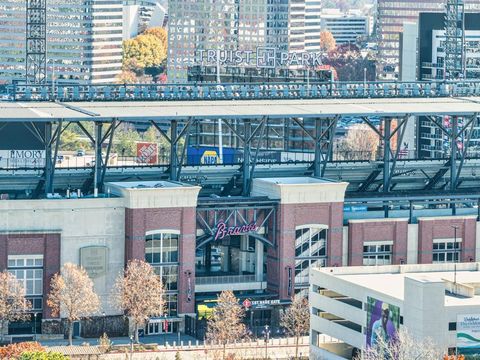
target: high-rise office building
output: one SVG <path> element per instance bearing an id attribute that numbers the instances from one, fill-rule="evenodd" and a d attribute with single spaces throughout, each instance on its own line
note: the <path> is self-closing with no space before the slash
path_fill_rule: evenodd
<path id="1" fill-rule="evenodd" d="M 310 52 L 316 52 L 320 51 L 320 39 L 321 25 L 320 21 L 322 9 L 322 2 L 319 0 L 305 0 L 305 51 Z"/>
<path id="2" fill-rule="evenodd" d="M 446 3 L 446 0 L 378 0 L 377 7 L 377 19 L 376 28 L 378 43 L 378 66 L 377 73 L 382 78 L 394 77 L 399 64 L 399 39 L 405 22 L 418 22 L 418 17 L 420 12 L 444 12 Z M 476 11 L 480 10 L 480 1 L 476 0 L 465 0 L 465 11 Z"/>
<path id="3" fill-rule="evenodd" d="M 278 57 L 280 52 L 299 53 L 305 52 L 306 15 L 308 9 L 315 9 L 320 4 L 320 0 L 240 0 L 226 0 L 222 1 L 200 0 L 193 2 L 189 0 L 169 0 L 169 39 L 168 76 L 170 82 L 180 82 L 193 81 L 191 74 L 197 71 L 199 67 L 212 67 L 223 68 L 227 67 L 226 63 L 235 63 L 236 51 L 242 52 L 242 66 L 235 64 L 237 68 L 247 68 L 249 63 L 257 64 L 256 59 Z M 212 71 L 224 72 L 225 71 L 212 69 Z"/>
<path id="4" fill-rule="evenodd" d="M 369 16 L 364 14 L 359 10 L 352 10 L 347 12 L 343 12 L 338 9 L 324 9 L 321 14 L 321 31 L 325 30 L 331 32 L 335 40 L 338 45 L 351 43 L 355 43 L 360 38 L 366 38 L 369 34 Z"/>
<path id="5" fill-rule="evenodd" d="M 114 82 L 121 71 L 122 53 L 122 0 L 49 0 L 47 11 L 47 81 L 54 79 L 56 82 L 95 83 L 101 83 Z M 22 0 L 0 0 L 0 82 L 23 81 L 25 77 L 26 2 Z"/>

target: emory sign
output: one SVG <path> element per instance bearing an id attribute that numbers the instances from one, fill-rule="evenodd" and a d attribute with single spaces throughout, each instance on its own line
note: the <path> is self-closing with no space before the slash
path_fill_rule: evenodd
<path id="1" fill-rule="evenodd" d="M 240 226 L 227 227 L 227 225 L 222 221 L 221 221 L 216 225 L 215 240 L 220 240 L 229 235 L 240 235 L 245 234 L 251 232 L 255 232 L 259 229 L 255 222 L 251 222 L 251 223 L 246 225 Z"/>
<path id="2" fill-rule="evenodd" d="M 197 50 L 196 55 L 196 64 L 200 63 L 206 65 L 219 65 L 242 66 L 254 66 L 258 68 L 270 68 L 296 66 L 308 66 L 313 67 L 322 65 L 321 58 L 321 53 L 314 53 L 306 52 L 300 53 L 280 51 L 275 48 L 267 47 L 259 47 L 255 50 Z"/>

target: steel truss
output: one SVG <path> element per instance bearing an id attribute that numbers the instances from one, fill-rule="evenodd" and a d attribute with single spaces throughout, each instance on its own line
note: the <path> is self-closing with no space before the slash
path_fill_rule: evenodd
<path id="1" fill-rule="evenodd" d="M 409 171 L 396 170 L 399 160 L 400 148 L 408 122 L 415 120 L 408 114 L 402 118 L 382 117 L 382 126 L 378 128 L 366 116 L 362 120 L 380 137 L 382 150 L 381 163 L 358 185 L 357 192 L 381 192 L 385 194 L 392 192 L 397 181 L 392 185 L 394 178 L 398 179 L 408 175 Z M 448 183 L 449 190 L 454 193 L 462 182 L 461 175 L 474 129 L 479 123 L 478 113 L 464 118 L 459 127 L 459 116 L 452 116 L 450 129 L 445 126 L 439 116 L 426 117 L 449 139 L 450 149 L 449 159 L 434 176 L 425 174 L 425 191 L 438 190 L 438 185 L 448 171 L 450 177 Z M 260 118 L 252 118 L 236 119 L 241 126 L 235 127 L 226 119 L 220 120 L 238 140 L 243 148 L 243 161 L 230 182 L 220 191 L 220 195 L 229 195 L 237 182 L 241 179 L 241 194 L 246 197 L 250 195 L 252 184 L 258 162 L 260 149 L 265 132 L 269 125 L 269 117 L 265 116 Z M 181 179 L 182 170 L 186 164 L 186 153 L 194 128 L 205 119 L 191 117 L 175 119 L 169 121 L 143 120 L 154 126 L 170 145 L 170 156 L 168 168 L 158 167 L 158 179 L 177 181 Z M 333 117 L 313 118 L 314 124 L 313 130 L 305 124 L 306 119 L 298 118 L 285 119 L 285 126 L 297 125 L 313 144 L 314 159 L 303 175 L 310 176 L 323 177 L 332 159 L 332 148 L 335 138 L 337 124 L 342 119 L 340 115 Z M 85 181 L 82 188 L 85 193 L 95 188 L 102 191 L 108 168 L 108 163 L 116 130 L 122 122 L 119 118 L 112 118 L 110 122 L 95 121 L 93 113 L 91 121 L 95 123 L 93 134 L 79 121 L 75 122 L 90 141 L 95 150 L 95 158 L 89 178 Z M 55 165 L 62 134 L 72 123 L 65 119 L 55 119 L 44 124 L 46 130 L 44 137 L 40 129 L 41 123 L 32 123 L 30 130 L 43 142 L 46 152 L 46 160 L 43 174 L 32 196 L 37 197 L 42 193 L 54 193 Z M 459 149 L 458 140 L 463 138 L 463 148 Z M 105 156 L 101 153 L 104 144 L 107 148 Z M 398 125 L 393 129 L 392 123 L 395 118 Z M 396 137 L 397 147 L 391 144 Z"/>
<path id="2" fill-rule="evenodd" d="M 275 229 L 276 213 L 276 208 L 277 204 L 273 203 L 261 205 L 255 204 L 228 204 L 219 202 L 221 204 L 215 203 L 215 206 L 207 206 L 200 204 L 197 207 L 197 228 L 202 229 L 204 233 L 202 236 L 197 238 L 196 248 L 198 249 L 215 240 L 216 228 L 217 224 L 221 221 L 230 226 L 242 226 L 254 223 L 260 228 L 265 227 L 268 234 L 268 228 Z M 266 236 L 256 233 L 249 233 L 249 235 L 261 241 L 267 245 L 272 247 L 276 246 L 275 233 L 273 230 L 270 236 Z M 259 203 L 266 202 L 259 199 Z"/>
<path id="3" fill-rule="evenodd" d="M 26 58 L 25 79 L 27 84 L 45 84 L 46 80 L 46 54 L 47 50 L 46 27 L 46 20 L 47 0 L 26 0 Z"/>

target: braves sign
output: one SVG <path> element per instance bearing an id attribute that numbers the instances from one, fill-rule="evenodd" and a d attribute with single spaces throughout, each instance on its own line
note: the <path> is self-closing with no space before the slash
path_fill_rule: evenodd
<path id="1" fill-rule="evenodd" d="M 256 232 L 258 229 L 258 227 L 254 221 L 249 224 L 241 226 L 237 226 L 227 227 L 227 226 L 224 221 L 220 221 L 216 226 L 215 240 L 220 240 L 224 238 L 225 236 L 236 235 L 240 235 L 245 234 L 251 232 Z"/>
<path id="2" fill-rule="evenodd" d="M 139 163 L 152 164 L 156 164 L 158 161 L 158 150 L 157 145 L 158 144 L 154 143 L 139 142 L 138 144 L 137 142 L 137 162 Z"/>

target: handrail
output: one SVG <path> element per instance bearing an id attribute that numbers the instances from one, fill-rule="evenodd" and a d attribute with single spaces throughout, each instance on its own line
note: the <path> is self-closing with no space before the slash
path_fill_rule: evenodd
<path id="1" fill-rule="evenodd" d="M 261 84 L 257 83 L 193 84 L 113 84 L 91 85 L 77 85 L 57 83 L 53 85 L 21 85 L 17 84 L 6 86 L 1 98 L 5 101 L 143 101 L 220 100 L 284 99 L 319 99 L 352 98 L 392 98 L 396 97 L 419 98 L 461 96 L 480 96 L 480 81 L 468 80 L 459 81 L 439 81 L 393 82 L 389 81 L 367 82 L 291 82 Z"/>

